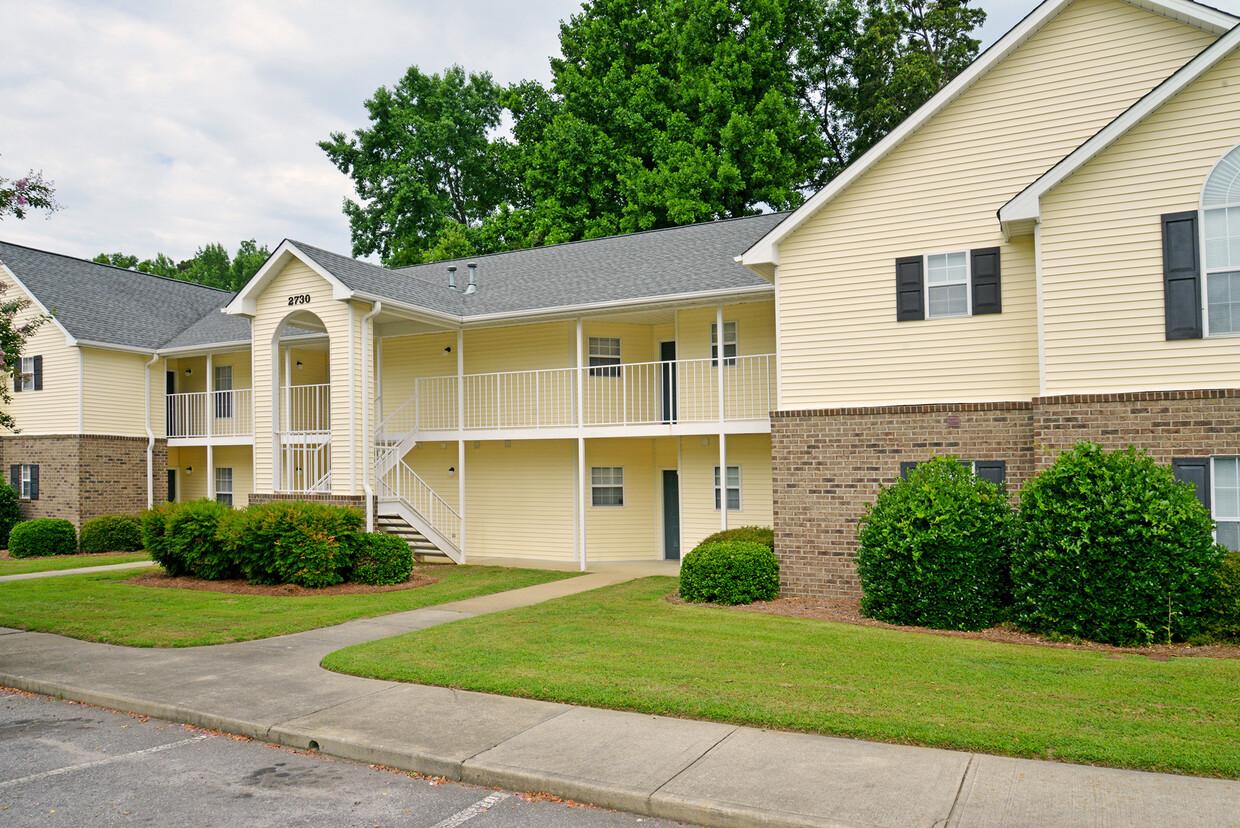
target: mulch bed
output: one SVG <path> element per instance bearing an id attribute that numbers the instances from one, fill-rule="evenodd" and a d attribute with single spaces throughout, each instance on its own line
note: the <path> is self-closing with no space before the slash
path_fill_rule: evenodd
<path id="1" fill-rule="evenodd" d="M 354 583 L 346 583 L 320 588 L 307 588 L 292 584 L 274 585 L 253 585 L 242 579 L 210 581 L 187 576 L 173 577 L 162 571 L 143 573 L 128 579 L 126 583 L 142 586 L 198 590 L 234 594 L 292 597 L 305 597 L 330 595 L 383 593 L 413 589 L 433 584 L 439 580 L 415 569 L 407 581 L 395 585 L 378 586 Z"/>
<path id="2" fill-rule="evenodd" d="M 1087 641 L 1073 642 L 1055 641 L 1019 630 L 1009 624 L 1002 624 L 990 629 L 972 632 L 927 629 L 922 627 L 894 625 L 861 616 L 859 598 L 799 598 L 791 597 L 733 607 L 724 607 L 729 609 L 819 620 L 917 633 L 1025 645 L 1074 650 L 1106 652 L 1117 658 L 1122 654 L 1137 654 L 1159 661 L 1166 661 L 1173 657 L 1202 657 L 1240 659 L 1240 645 L 1221 645 L 1193 646 L 1186 644 L 1164 644 L 1145 647 L 1119 647 Z M 674 603 L 686 603 L 674 593 L 667 599 Z"/>

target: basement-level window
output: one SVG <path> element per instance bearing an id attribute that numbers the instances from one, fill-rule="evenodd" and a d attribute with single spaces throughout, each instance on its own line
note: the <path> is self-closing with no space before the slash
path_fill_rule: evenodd
<path id="1" fill-rule="evenodd" d="M 624 503 L 623 467 L 591 467 L 591 502 L 594 507 L 622 507 Z"/>

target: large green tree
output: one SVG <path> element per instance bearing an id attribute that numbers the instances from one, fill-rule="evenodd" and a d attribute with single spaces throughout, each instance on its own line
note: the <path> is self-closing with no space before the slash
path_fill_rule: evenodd
<path id="1" fill-rule="evenodd" d="M 419 263 L 445 232 L 466 235 L 516 196 L 516 180 L 510 170 L 511 142 L 491 137 L 501 125 L 503 89 L 487 74 L 468 74 L 455 65 L 441 74 L 425 74 L 413 66 L 393 88 L 381 87 L 366 104 L 371 125 L 348 136 L 338 132 L 318 144 L 340 170 L 351 177 L 360 202 L 345 198 L 344 210 L 350 221 L 354 255 L 379 254 L 385 263 L 394 265 Z"/>
<path id="2" fill-rule="evenodd" d="M 120 252 L 108 254 L 102 253 L 94 258 L 95 262 L 233 291 L 239 290 L 258 270 L 271 254 L 266 245 L 259 246 L 254 239 L 241 241 L 235 257 L 231 257 L 223 244 L 212 243 L 198 248 L 194 256 L 178 263 L 161 252 L 151 259 L 139 260 L 137 256 Z"/>

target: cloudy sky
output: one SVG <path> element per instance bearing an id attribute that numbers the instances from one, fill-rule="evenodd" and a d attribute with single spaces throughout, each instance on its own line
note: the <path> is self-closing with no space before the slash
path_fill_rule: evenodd
<path id="1" fill-rule="evenodd" d="M 394 84 L 411 63 L 432 72 L 457 62 L 470 71 L 489 71 L 500 82 L 550 78 L 547 56 L 558 52 L 558 22 L 580 8 L 581 0 L 540 0 L 520 3 L 502 0 L 352 0 L 348 3 L 283 0 L 168 0 L 159 3 L 142 0 L 0 0 L 5 58 L 0 65 L 0 177 L 17 178 L 33 166 L 54 180 L 63 209 L 48 219 L 4 220 L 0 233 L 3 240 L 88 258 L 102 251 L 187 258 L 203 243 L 218 241 L 233 251 L 240 240 L 252 237 L 272 247 L 288 236 L 347 253 L 352 245 L 340 204 L 353 188 L 315 144 L 334 131 L 349 132 L 367 124 L 363 101 L 380 86 Z M 1035 6 L 1033 0 L 980 0 L 990 16 L 981 38 L 988 45 Z M 1240 12 L 1240 0 L 1226 0 L 1224 8 Z"/>

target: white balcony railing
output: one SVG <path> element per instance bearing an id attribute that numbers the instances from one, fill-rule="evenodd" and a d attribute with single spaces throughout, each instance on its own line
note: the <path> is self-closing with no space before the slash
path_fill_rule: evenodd
<path id="1" fill-rule="evenodd" d="M 459 550 L 461 531 L 461 516 L 404 462 L 400 461 L 379 478 L 379 499 L 397 499 L 404 502 L 427 522 L 431 528 L 440 535 L 442 540 L 455 551 Z"/>
<path id="2" fill-rule="evenodd" d="M 721 361 L 710 359 L 667 361 L 592 367 L 465 375 L 462 379 L 463 391 L 458 397 L 458 377 L 452 376 L 417 378 L 413 395 L 382 419 L 376 436 L 379 443 L 393 443 L 398 435 L 419 432 L 456 430 L 462 423 L 465 430 L 545 429 L 562 427 L 648 425 L 767 419 L 774 403 L 775 355 L 728 357 Z M 463 424 L 458 414 L 459 399 L 464 402 Z M 723 413 L 720 417 L 720 382 L 722 386 Z M 582 382 L 579 411 L 577 385 Z"/>
<path id="3" fill-rule="evenodd" d="M 279 418 L 278 431 L 284 434 L 325 434 L 330 432 L 330 385 L 326 384 L 285 386 L 280 389 Z"/>
<path id="4" fill-rule="evenodd" d="M 170 438 L 249 437 L 253 434 L 252 413 L 252 389 L 238 389 L 225 391 L 166 394 L 166 435 Z"/>

